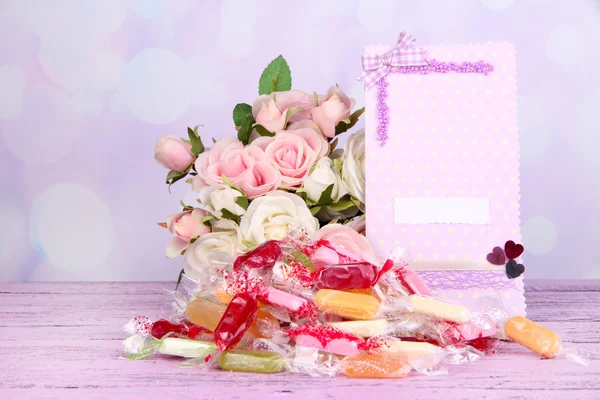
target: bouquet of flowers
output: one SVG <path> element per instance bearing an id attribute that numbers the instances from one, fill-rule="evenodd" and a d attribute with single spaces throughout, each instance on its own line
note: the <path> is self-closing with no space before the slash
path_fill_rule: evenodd
<path id="1" fill-rule="evenodd" d="M 365 151 L 364 130 L 358 130 L 347 137 L 344 148 L 338 148 L 338 135 L 350 131 L 364 112 L 364 108 L 353 111 L 355 103 L 337 85 L 330 87 L 324 95 L 293 90 L 290 69 L 284 57 L 278 56 L 264 70 L 259 81 L 259 96 L 252 104 L 240 103 L 234 107 L 232 133 L 237 131 L 237 135 L 226 136 L 218 140 L 212 139 L 212 146 L 208 147 L 199 135 L 199 126 L 188 128 L 188 139 L 165 135 L 159 139 L 154 150 L 154 159 L 169 170 L 166 179 L 168 186 L 184 178 L 198 194 L 197 205 L 182 204 L 183 210 L 168 217 L 165 223 L 159 223 L 173 234 L 166 247 L 166 256 L 172 258 L 184 254 L 184 273 L 194 279 L 217 260 L 232 260 L 268 240 L 281 240 L 291 231 L 302 227 L 314 240 L 324 238 L 353 252 L 365 259 L 375 262 L 376 258 L 364 234 L 365 173 L 364 169 Z"/>
<path id="2" fill-rule="evenodd" d="M 354 102 L 335 85 L 324 95 L 291 90 L 291 73 L 285 60 L 280 55 L 267 66 L 259 80 L 259 97 L 251 104 L 237 104 L 232 113 L 237 135 L 223 137 L 207 149 L 196 128 L 188 128 L 188 140 L 171 136 L 161 137 L 155 148 L 155 160 L 170 170 L 165 181 L 169 186 L 184 178 L 198 194 L 196 205 L 182 204 L 183 210 L 160 224 L 173 234 L 166 247 L 167 257 L 184 256 L 184 266 L 178 281 L 184 288 L 174 292 L 173 313 L 166 319 L 132 318 L 124 328 L 131 336 L 123 342 L 128 358 L 142 359 L 157 353 L 185 358 L 184 366 L 245 372 L 276 373 L 283 371 L 321 376 L 343 375 L 360 378 L 402 378 L 414 370 L 427 374 L 446 373 L 446 364 L 466 364 L 494 352 L 499 339 L 512 339 L 546 358 L 564 356 L 586 365 L 590 357 L 576 349 L 564 348 L 559 335 L 521 316 L 510 317 L 498 299 L 482 297 L 474 309 L 444 300 L 411 267 L 410 253 L 398 246 L 383 263 L 379 261 L 364 234 L 365 170 L 364 130 L 349 135 L 342 150 L 337 148 L 338 136 L 354 126 L 365 109 L 353 110 Z M 491 255 L 516 262 L 523 249 L 511 258 L 510 251 L 497 247 Z M 517 246 L 510 240 L 504 249 Z"/>

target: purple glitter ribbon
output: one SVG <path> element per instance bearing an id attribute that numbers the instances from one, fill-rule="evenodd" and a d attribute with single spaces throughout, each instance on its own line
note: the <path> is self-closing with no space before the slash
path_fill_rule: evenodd
<path id="1" fill-rule="evenodd" d="M 389 117 L 389 107 L 387 106 L 386 99 L 388 97 L 387 88 L 388 84 L 385 77 L 377 82 L 378 89 L 377 98 L 377 104 L 378 116 L 379 124 L 377 130 L 378 140 L 381 141 L 381 145 L 384 146 L 388 138 L 387 132 Z"/>
<path id="2" fill-rule="evenodd" d="M 494 66 L 483 61 L 458 63 L 452 62 L 441 62 L 434 59 L 427 60 L 427 65 L 399 66 L 395 66 L 390 69 L 390 72 L 412 74 L 446 73 L 450 72 L 465 73 L 475 73 L 487 75 L 494 70 Z M 378 86 L 377 101 L 377 107 L 379 122 L 377 129 L 377 136 L 383 147 L 386 143 L 388 138 L 389 110 L 386 101 L 388 96 L 387 91 L 388 84 L 384 76 L 375 84 Z"/>
<path id="3" fill-rule="evenodd" d="M 419 276 L 429 286 L 436 289 L 455 290 L 484 289 L 509 290 L 516 288 L 516 280 L 508 278 L 505 271 L 485 271 L 449 270 L 439 271 L 417 270 Z"/>

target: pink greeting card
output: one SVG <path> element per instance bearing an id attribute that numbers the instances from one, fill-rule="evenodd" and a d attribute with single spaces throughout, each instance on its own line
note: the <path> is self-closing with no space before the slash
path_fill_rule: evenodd
<path id="1" fill-rule="evenodd" d="M 517 92 L 515 48 L 511 43 L 499 43 L 415 46 L 410 37 L 401 37 L 399 44 L 368 46 L 364 58 L 366 93 L 366 150 L 367 234 L 379 257 L 384 258 L 398 244 L 409 250 L 414 261 L 412 265 L 426 282 L 442 297 L 476 308 L 483 298 L 490 296 L 500 299 L 510 314 L 525 315 L 522 276 L 510 278 L 505 264 L 496 265 L 488 262 L 487 256 L 496 245 L 502 247 L 508 239 L 520 243 L 519 194 L 519 153 L 516 100 Z"/>

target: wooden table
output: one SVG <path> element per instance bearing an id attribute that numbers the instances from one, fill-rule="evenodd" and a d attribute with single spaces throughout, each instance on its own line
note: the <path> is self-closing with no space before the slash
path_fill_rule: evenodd
<path id="1" fill-rule="evenodd" d="M 123 359 L 122 341 L 126 336 L 121 328 L 132 315 L 166 316 L 169 308 L 169 297 L 163 290 L 173 288 L 173 283 L 1 283 L 0 288 L 0 399 L 53 398 L 150 398 L 173 399 L 206 398 L 215 399 L 244 398 L 367 399 L 413 399 L 430 398 L 459 399 L 518 398 L 545 398 L 600 399 L 600 360 L 594 360 L 588 368 L 563 359 L 541 360 L 536 355 L 514 343 L 503 343 L 496 354 L 468 366 L 451 366 L 449 375 L 431 377 L 415 374 L 403 380 L 360 380 L 343 378 L 325 379 L 290 374 L 265 375 L 232 373 L 221 371 L 206 373 L 193 369 L 178 369 L 179 359 L 157 358 L 139 361 Z M 562 334 L 566 346 L 576 346 L 600 355 L 600 281 L 532 281 L 527 284 L 528 317 Z"/>

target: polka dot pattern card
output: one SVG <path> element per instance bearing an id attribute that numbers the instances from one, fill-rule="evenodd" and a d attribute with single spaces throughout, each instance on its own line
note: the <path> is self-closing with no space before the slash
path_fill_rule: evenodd
<path id="1" fill-rule="evenodd" d="M 517 120 L 517 91 L 515 47 L 509 43 L 486 43 L 482 44 L 425 46 L 426 59 L 444 63 L 483 62 L 493 65 L 493 70 L 487 74 L 451 71 L 447 72 L 414 73 L 390 72 L 385 76 L 387 97 L 381 101 L 380 87 L 376 85 L 366 90 L 366 195 L 367 235 L 379 257 L 384 259 L 397 244 L 409 250 L 413 259 L 413 266 L 427 283 L 443 298 L 459 302 L 475 309 L 488 301 L 483 298 L 495 297 L 513 315 L 525 315 L 522 275 L 510 280 L 505 265 L 495 265 L 487 261 L 487 256 L 496 245 L 502 247 L 509 239 L 520 243 L 519 184 L 519 150 Z M 378 101 L 388 106 L 387 141 L 383 146 L 379 138 L 380 116 L 378 112 Z M 367 54 L 384 54 L 395 46 L 367 46 Z"/>

